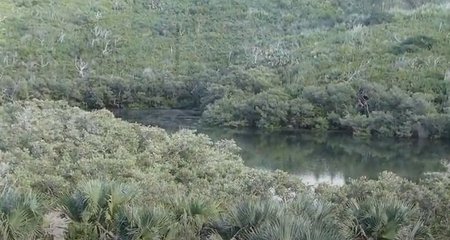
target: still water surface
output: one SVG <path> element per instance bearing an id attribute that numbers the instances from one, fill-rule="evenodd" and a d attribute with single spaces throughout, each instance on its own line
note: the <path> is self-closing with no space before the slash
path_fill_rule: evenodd
<path id="1" fill-rule="evenodd" d="M 320 133 L 308 131 L 285 130 L 281 131 L 242 130 L 218 128 L 204 128 L 199 123 L 199 113 L 194 111 L 170 110 L 121 110 L 113 111 L 115 115 L 127 121 L 162 127 L 170 131 L 175 131 L 181 128 L 197 129 L 201 133 L 209 135 L 213 140 L 224 139 L 234 139 L 242 149 L 241 154 L 246 164 L 251 167 L 270 169 L 280 169 L 299 176 L 305 182 L 312 185 L 324 182 L 336 185 L 342 185 L 350 178 L 357 178 L 363 176 L 370 178 L 376 178 L 379 173 L 386 170 L 394 172 L 399 175 L 416 181 L 424 172 L 437 171 L 443 170 L 441 160 L 450 158 L 450 141 L 383 138 L 355 138 L 350 135 L 337 132 Z"/>

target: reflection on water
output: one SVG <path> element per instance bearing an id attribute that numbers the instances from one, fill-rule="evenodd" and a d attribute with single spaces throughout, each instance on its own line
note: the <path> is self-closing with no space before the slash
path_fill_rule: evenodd
<path id="1" fill-rule="evenodd" d="M 416 180 L 425 172 L 442 170 L 441 160 L 450 158 L 450 143 L 436 140 L 421 140 L 382 138 L 355 138 L 349 135 L 337 132 L 318 133 L 307 131 L 295 131 L 289 130 L 272 132 L 252 130 L 238 130 L 218 128 L 201 128 L 198 124 L 199 117 L 198 112 L 174 110 L 149 110 L 145 111 L 131 110 L 122 110 L 114 113 L 119 117 L 132 122 L 138 122 L 149 125 L 156 125 L 173 131 L 180 127 L 195 128 L 200 132 L 209 135 L 213 140 L 224 139 L 234 139 L 242 149 L 241 154 L 247 166 L 268 169 L 280 169 L 299 176 L 304 182 L 313 185 L 323 182 L 341 186 L 349 178 L 357 178 L 363 176 L 370 178 L 376 178 L 379 173 L 386 170 L 394 172 L 401 176 Z"/>
<path id="2" fill-rule="evenodd" d="M 425 172 L 442 170 L 441 161 L 449 156 L 449 144 L 438 141 L 423 141 L 403 139 L 373 139 L 355 138 L 345 134 L 333 132 L 323 133 L 316 133 L 304 131 L 282 131 L 272 132 L 233 130 L 204 129 L 199 131 L 206 133 L 214 139 L 225 138 L 234 138 L 242 150 L 242 155 L 248 166 L 272 169 L 281 169 L 300 176 L 304 180 L 312 183 L 325 182 L 339 185 L 349 178 L 357 178 L 363 176 L 370 178 L 376 178 L 379 173 L 386 170 L 394 172 L 401 176 L 407 177 L 414 180 L 419 178 Z"/>
<path id="3" fill-rule="evenodd" d="M 346 183 L 345 182 L 345 178 L 342 172 L 333 172 L 335 173 L 326 172 L 322 173 L 324 174 L 318 175 L 311 173 L 306 172 L 304 173 L 299 174 L 299 178 L 303 180 L 301 181 L 307 185 L 317 185 L 323 183 L 327 183 L 332 185 L 341 186 Z"/>

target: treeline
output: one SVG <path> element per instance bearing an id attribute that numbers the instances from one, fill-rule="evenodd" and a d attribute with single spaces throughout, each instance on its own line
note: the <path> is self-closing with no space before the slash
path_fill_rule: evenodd
<path id="1" fill-rule="evenodd" d="M 2 239 L 206 239 L 268 239 L 308 239 L 312 240 L 361 239 L 448 239 L 450 235 L 449 221 L 450 205 L 450 172 L 430 173 L 418 182 L 414 183 L 389 173 L 382 173 L 377 180 L 360 179 L 350 181 L 342 187 L 322 185 L 313 190 L 305 186 L 296 178 L 280 171 L 270 172 L 244 167 L 235 143 L 228 141 L 212 142 L 208 137 L 188 131 L 167 134 L 163 129 L 145 127 L 118 120 L 105 110 L 86 112 L 62 102 L 33 101 L 9 103 L 0 106 L 0 180 L 0 234 Z"/>
<path id="2" fill-rule="evenodd" d="M 202 110 L 204 123 L 224 126 L 270 128 L 290 127 L 296 128 L 344 129 L 359 134 L 374 134 L 407 137 L 446 137 L 450 131 L 448 90 L 450 73 L 448 68 L 449 50 L 449 24 L 448 3 L 443 0 L 426 1 L 416 0 L 313 1 L 309 0 L 251 1 L 188 0 L 180 1 L 94 1 L 46 1 L 14 0 L 0 4 L 1 21 L 0 42 L 0 86 L 2 102 L 31 98 L 64 100 L 87 109 L 132 107 L 130 108 L 181 108 Z M 358 107 L 358 98 L 361 91 L 367 99 L 364 108 Z"/>

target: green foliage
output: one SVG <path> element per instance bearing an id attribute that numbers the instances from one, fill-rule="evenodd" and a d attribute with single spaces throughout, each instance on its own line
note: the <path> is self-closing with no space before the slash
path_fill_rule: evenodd
<path id="1" fill-rule="evenodd" d="M 118 234 L 121 239 L 163 239 L 167 237 L 170 231 L 173 226 L 173 220 L 170 215 L 166 210 L 159 208 L 151 208 L 140 206 L 142 207 L 134 207 L 128 210 L 120 221 L 119 233 Z"/>
<path id="2" fill-rule="evenodd" d="M 273 200 L 268 200 L 248 201 L 240 203 L 232 208 L 223 216 L 221 220 L 212 225 L 224 239 L 291 239 L 343 239 L 338 230 L 338 225 L 333 216 L 331 204 L 313 198 L 308 196 L 303 196 L 286 205 L 283 205 Z"/>
<path id="3" fill-rule="evenodd" d="M 391 199 L 369 199 L 358 203 L 355 201 L 351 201 L 351 204 L 348 208 L 349 214 L 354 217 L 351 228 L 354 229 L 355 238 L 364 239 L 381 239 L 386 240 L 390 239 L 393 240 L 398 238 L 398 235 L 402 226 L 406 225 L 407 221 L 411 218 L 414 211 L 412 207 L 404 204 L 400 201 Z"/>
<path id="4" fill-rule="evenodd" d="M 353 180 L 339 189 L 331 189 L 325 186 L 317 190 L 322 196 L 333 202 L 342 203 L 346 203 L 342 209 L 344 210 L 343 216 L 349 216 L 347 211 L 351 211 L 350 216 L 355 216 L 361 214 L 364 216 L 364 211 L 373 211 L 367 216 L 374 217 L 376 212 L 380 217 L 373 218 L 370 223 L 370 227 L 378 226 L 377 230 L 393 232 L 390 236 L 396 236 L 402 239 L 431 239 L 430 233 L 436 239 L 445 239 L 449 237 L 448 226 L 448 187 L 446 191 L 442 186 L 448 186 L 448 172 L 440 174 L 436 173 L 424 177 L 421 182 L 417 184 L 405 179 L 399 177 L 391 173 L 384 172 L 380 175 L 378 180 L 368 180 L 364 178 Z M 396 218 L 393 217 L 392 213 L 399 214 L 408 214 L 408 217 Z M 355 229 L 360 222 L 355 225 L 355 218 L 352 224 L 345 224 L 348 228 Z M 391 226 L 386 228 L 389 219 L 399 221 L 398 223 L 393 222 Z M 356 234 L 362 234 L 361 229 L 352 233 Z M 394 211 L 387 212 L 390 208 L 398 210 Z M 367 234 L 381 234 L 374 232 L 370 233 L 364 232 Z"/>
<path id="5" fill-rule="evenodd" d="M 25 194 L 8 187 L 4 187 L 0 195 L 0 230 L 1 238 L 14 240 L 25 239 L 32 239 L 38 235 L 41 231 L 40 226 L 42 222 L 42 209 L 38 197 L 31 193 Z"/>
<path id="6" fill-rule="evenodd" d="M 399 44 L 399 45 L 393 47 L 392 52 L 393 53 L 397 55 L 407 53 L 411 53 L 419 51 L 421 49 L 425 49 L 430 50 L 433 46 L 435 44 L 436 40 L 426 36 L 415 36 L 406 39 L 400 43 Z"/>
<path id="7" fill-rule="evenodd" d="M 107 111 L 86 112 L 62 102 L 36 101 L 8 103 L 0 106 L 0 157 L 3 191 L 0 196 L 0 231 L 3 239 L 183 239 L 348 239 L 448 239 L 450 214 L 449 172 L 428 174 L 416 184 L 390 173 L 382 173 L 378 180 L 356 179 L 341 187 L 323 185 L 310 192 L 296 177 L 280 171 L 271 172 L 252 169 L 244 166 L 236 145 L 230 141 L 213 142 L 207 136 L 184 130 L 170 135 L 163 130 L 124 122 L 115 118 Z M 44 197 L 40 198 L 29 192 L 30 188 Z"/>
<path id="8" fill-rule="evenodd" d="M 127 186 L 113 183 L 106 183 L 98 181 L 89 181 L 81 184 L 79 188 L 73 195 L 63 198 L 62 204 L 64 211 L 73 222 L 69 227 L 69 238 L 76 238 L 80 235 L 93 239 L 106 239 L 113 236 L 119 226 L 120 216 L 125 210 L 125 206 L 129 204 L 136 196 L 136 191 Z"/>
<path id="9" fill-rule="evenodd" d="M 183 130 L 170 135 L 160 128 L 151 128 L 125 122 L 115 118 L 111 113 L 105 110 L 86 112 L 61 102 L 34 101 L 30 102 L 10 103 L 0 106 L 1 131 L 0 144 L 0 160 L 6 167 L 2 175 L 6 179 L 19 179 L 15 184 L 26 187 L 32 186 L 39 191 L 58 196 L 63 195 L 67 189 L 71 189 L 86 179 L 116 180 L 125 183 L 136 183 L 137 187 L 144 188 L 145 198 L 158 200 L 171 198 L 176 192 L 194 196 L 207 195 L 213 199 L 227 201 L 229 197 L 241 192 L 265 194 L 260 190 L 275 186 L 280 192 L 295 185 L 297 190 L 302 188 L 300 181 L 286 175 L 247 168 L 238 154 L 239 149 L 234 142 L 225 140 L 214 142 L 206 136 L 189 130 Z"/>
<path id="10" fill-rule="evenodd" d="M 431 221 L 431 228 L 433 233 L 439 233 L 439 237 L 436 237 L 436 239 L 444 239 L 450 237 L 450 228 L 448 227 L 450 222 L 450 218 L 448 212 L 450 212 L 450 195 L 449 191 L 450 175 L 449 171 L 441 173 L 430 173 L 427 177 L 422 180 L 421 185 L 426 186 L 429 190 L 435 194 L 437 201 L 430 204 L 430 208 L 435 209 L 431 214 L 433 217 Z M 447 168 L 450 169 L 449 163 L 447 161 Z"/>
<path id="11" fill-rule="evenodd" d="M 87 2 L 79 0 L 43 1 L 6 1 L 0 4 L 0 91 L 0 103 L 34 98 L 60 100 L 87 109 L 112 108 L 176 108 L 199 109 L 203 112 L 203 122 L 207 124 L 236 127 L 345 129 L 351 131 L 405 137 L 414 136 L 445 137 L 443 126 L 437 126 L 435 130 L 423 125 L 424 135 L 415 128 L 421 118 L 448 117 L 446 89 L 442 82 L 448 69 L 449 43 L 447 34 L 450 22 L 445 0 L 360 0 L 318 1 L 306 0 L 254 1 L 226 2 L 218 0 L 112 1 L 103 0 Z M 361 120 L 348 120 L 358 118 L 356 94 L 365 81 L 388 90 L 397 88 L 403 93 L 400 100 L 417 95 L 426 95 L 426 105 L 432 112 L 410 112 L 406 107 L 393 111 L 388 94 L 379 93 L 380 97 L 369 95 L 370 111 L 387 112 L 395 121 L 379 121 L 379 114 L 374 114 L 383 130 L 373 131 Z"/>
<path id="12" fill-rule="evenodd" d="M 178 197 L 170 204 L 170 208 L 174 214 L 174 218 L 177 223 L 175 225 L 177 230 L 172 230 L 171 236 L 175 239 L 193 239 L 197 238 L 201 236 L 202 230 L 205 224 L 211 221 L 215 218 L 218 214 L 219 209 L 217 205 L 211 202 L 205 200 L 190 198 L 184 198 Z"/>

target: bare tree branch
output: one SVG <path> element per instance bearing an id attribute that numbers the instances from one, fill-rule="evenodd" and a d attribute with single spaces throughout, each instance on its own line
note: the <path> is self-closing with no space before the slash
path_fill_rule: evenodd
<path id="1" fill-rule="evenodd" d="M 89 65 L 88 64 L 88 63 L 84 61 L 80 58 L 75 60 L 75 67 L 77 70 L 80 76 L 80 77 L 84 78 Z"/>

